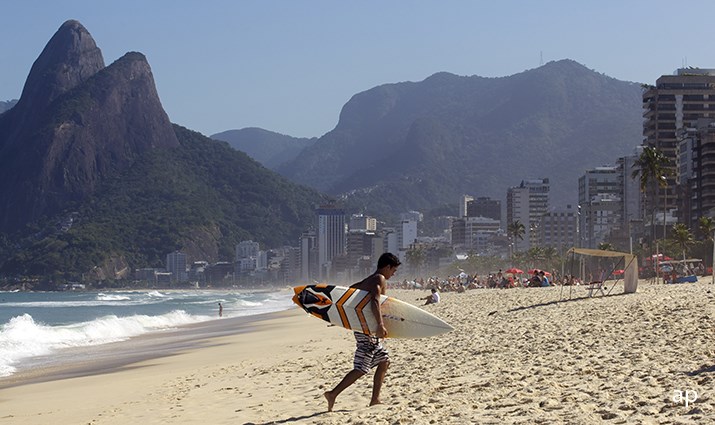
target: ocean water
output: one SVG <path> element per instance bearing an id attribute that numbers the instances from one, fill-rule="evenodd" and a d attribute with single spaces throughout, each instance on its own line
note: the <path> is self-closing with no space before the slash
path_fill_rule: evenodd
<path id="1" fill-rule="evenodd" d="M 191 290 L 175 291 L 147 290 L 139 291 L 84 292 L 0 292 L 0 377 L 10 376 L 25 365 L 32 364 L 37 357 L 59 355 L 64 351 L 71 348 L 95 346 L 125 340 L 152 332 L 174 329 L 182 325 L 218 320 L 218 303 L 223 304 L 223 318 L 239 317 L 286 310 L 293 306 L 288 291 L 213 291 Z"/>

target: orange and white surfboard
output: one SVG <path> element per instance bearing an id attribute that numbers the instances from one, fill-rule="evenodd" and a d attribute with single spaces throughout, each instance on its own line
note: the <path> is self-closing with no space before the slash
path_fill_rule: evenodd
<path id="1" fill-rule="evenodd" d="M 377 322 L 370 304 L 370 292 L 358 289 L 324 284 L 322 285 L 310 285 L 294 287 L 293 301 L 310 314 L 325 321 L 347 329 L 371 335 L 375 334 L 377 327 Z M 454 328 L 436 316 L 413 305 L 394 298 L 382 295 L 380 299 L 381 311 L 386 329 L 388 338 L 420 338 L 434 336 L 451 331 Z"/>

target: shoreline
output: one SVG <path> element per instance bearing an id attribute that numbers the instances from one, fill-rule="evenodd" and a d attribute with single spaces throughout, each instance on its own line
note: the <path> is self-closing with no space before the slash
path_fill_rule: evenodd
<path id="1" fill-rule="evenodd" d="M 92 374 L 0 389 L 0 420 L 10 425 L 91 423 L 97 425 L 144 424 L 266 424 L 275 423 L 341 425 L 348 423 L 490 423 L 527 424 L 539 420 L 545 423 L 662 423 L 697 424 L 715 421 L 715 286 L 705 283 L 677 285 L 654 285 L 641 280 L 637 293 L 583 298 L 585 287 L 574 287 L 574 301 L 558 303 L 560 287 L 473 290 L 462 293 L 443 293 L 441 303 L 421 307 L 449 322 L 456 330 L 438 337 L 410 340 L 386 340 L 392 361 L 382 391 L 383 404 L 368 408 L 372 377 L 364 377 L 338 397 L 333 412 L 328 413 L 323 393 L 333 387 L 352 367 L 354 340 L 349 331 L 327 325 L 297 308 L 267 315 L 247 325 L 244 333 L 230 327 L 227 335 L 205 338 L 200 344 L 189 344 L 171 353 Z M 389 290 L 387 294 L 415 304 L 416 295 L 427 291 Z M 673 396 L 678 392 L 698 395 L 687 407 Z"/>
<path id="2" fill-rule="evenodd" d="M 17 367 L 17 371 L 8 377 L 0 377 L 0 390 L 18 386 L 80 377 L 113 373 L 133 364 L 170 356 L 186 350 L 198 350 L 211 344 L 210 339 L 254 331 L 258 322 L 283 317 L 281 316 L 293 308 L 287 310 L 243 316 L 230 317 L 189 324 L 170 329 L 151 332 L 115 342 L 91 346 L 67 348 L 51 354 L 28 359 L 24 365 Z M 81 362 L 75 362 L 76 357 L 83 358 Z"/>

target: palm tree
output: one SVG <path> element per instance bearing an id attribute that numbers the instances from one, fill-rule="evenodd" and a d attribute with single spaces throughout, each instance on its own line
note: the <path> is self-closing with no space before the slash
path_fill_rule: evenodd
<path id="1" fill-rule="evenodd" d="M 704 239 L 713 242 L 713 233 L 715 230 L 715 220 L 711 217 L 702 216 L 698 218 L 699 222 L 699 229 L 703 235 Z"/>
<path id="2" fill-rule="evenodd" d="M 415 276 L 419 276 L 420 268 L 424 264 L 426 257 L 426 253 L 423 247 L 419 245 L 412 244 L 406 253 L 406 260 L 409 265 Z"/>
<path id="3" fill-rule="evenodd" d="M 614 246 L 610 243 L 604 242 L 600 243 L 599 242 L 598 248 L 599 250 L 608 251 L 615 251 L 615 250 Z"/>
<path id="4" fill-rule="evenodd" d="M 663 188 L 667 187 L 667 181 L 666 177 L 672 174 L 671 163 L 670 159 L 663 154 L 660 150 L 654 147 L 646 146 L 643 150 L 638 159 L 632 164 L 634 169 L 631 175 L 633 179 L 639 179 L 640 187 L 641 192 L 646 193 L 650 185 L 653 196 L 653 203 L 651 211 L 652 215 L 651 223 L 652 227 L 652 237 L 655 241 L 655 213 L 657 206 L 657 185 Z"/>
<path id="5" fill-rule="evenodd" d="M 690 245 L 694 242 L 693 237 L 690 231 L 685 224 L 678 223 L 673 226 L 673 238 L 682 251 L 684 261 L 686 258 L 686 251 Z"/>
<path id="6" fill-rule="evenodd" d="M 558 269 L 558 264 L 561 262 L 558 250 L 555 248 L 550 246 L 543 248 L 542 253 L 544 257 L 545 262 L 551 271 Z"/>
<path id="7" fill-rule="evenodd" d="M 507 225 L 507 232 L 515 247 L 517 239 L 523 240 L 525 233 L 525 225 L 518 220 L 517 220 Z"/>
<path id="8" fill-rule="evenodd" d="M 542 263 L 545 257 L 543 248 L 536 246 L 532 246 L 534 247 L 529 248 L 526 254 L 527 259 L 534 269 L 538 265 L 545 267 Z"/>

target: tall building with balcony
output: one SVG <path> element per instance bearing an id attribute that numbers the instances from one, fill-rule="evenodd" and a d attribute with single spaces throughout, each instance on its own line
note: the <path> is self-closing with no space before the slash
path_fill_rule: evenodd
<path id="1" fill-rule="evenodd" d="M 715 69 L 683 68 L 676 71 L 674 75 L 666 75 L 659 77 L 654 86 L 643 92 L 644 141 L 642 145 L 656 148 L 672 161 L 672 175 L 667 178 L 668 185 L 665 189 L 655 185 L 646 191 L 644 207 L 646 211 L 658 210 L 663 214 L 667 211 L 672 211 L 679 216 L 685 216 L 689 212 L 681 212 L 678 207 L 686 200 L 686 194 L 676 189 L 680 187 L 677 174 L 680 142 L 679 134 L 683 134 L 688 127 L 695 128 L 700 118 L 715 119 Z M 646 219 L 651 215 L 645 214 Z"/>
<path id="2" fill-rule="evenodd" d="M 171 273 L 171 282 L 184 282 L 188 281 L 187 264 L 187 255 L 183 253 L 177 251 L 166 255 L 166 271 Z"/>
<path id="3" fill-rule="evenodd" d="M 320 279 L 327 279 L 331 277 L 330 272 L 332 266 L 331 262 L 336 257 L 346 255 L 346 241 L 347 235 L 346 214 L 345 209 L 333 204 L 319 206 L 316 210 L 317 220 L 317 236 L 318 258 L 319 275 Z"/>
<path id="4" fill-rule="evenodd" d="M 596 248 L 609 237 L 610 233 L 620 228 L 621 222 L 622 199 L 619 168 L 614 166 L 603 166 L 588 170 L 579 179 L 579 234 L 580 239 L 576 245 L 587 248 Z"/>
<path id="5" fill-rule="evenodd" d="M 319 279 L 317 236 L 315 230 L 308 230 L 301 235 L 300 240 L 300 270 L 299 274 L 301 282 L 306 283 L 311 283 Z"/>
<path id="6" fill-rule="evenodd" d="M 683 195 L 680 218 L 685 225 L 692 229 L 698 229 L 698 218 L 704 216 L 715 217 L 715 118 L 701 118 L 692 126 L 688 127 L 679 133 L 678 166 L 678 186 Z"/>
<path id="7" fill-rule="evenodd" d="M 622 200 L 621 222 L 621 229 L 626 230 L 626 234 L 631 238 L 636 234 L 635 229 L 640 227 L 638 223 L 642 223 L 642 218 L 644 213 L 642 207 L 642 200 L 640 186 L 640 181 L 632 176 L 635 169 L 635 164 L 643 150 L 642 146 L 638 146 L 632 154 L 619 158 L 616 163 L 618 183 Z"/>
<path id="8" fill-rule="evenodd" d="M 515 249 L 519 251 L 526 251 L 531 247 L 536 245 L 539 225 L 543 215 L 548 212 L 550 183 L 548 178 L 536 179 L 523 180 L 519 186 L 509 188 L 507 192 L 507 226 L 518 220 L 524 226 L 525 230 L 524 238 L 511 242 L 515 244 Z"/>
<path id="9" fill-rule="evenodd" d="M 459 218 L 466 217 L 467 215 L 468 206 L 469 202 L 473 201 L 473 197 L 469 195 L 462 195 L 460 198 L 458 217 Z"/>
<path id="10" fill-rule="evenodd" d="M 568 249 L 577 246 L 578 241 L 577 222 L 577 211 L 571 205 L 567 205 L 566 208 L 557 208 L 544 214 L 541 219 L 541 223 L 539 227 L 539 246 L 555 248 L 561 256 L 566 253 Z"/>
<path id="11" fill-rule="evenodd" d="M 481 216 L 476 217 L 466 217 L 459 219 L 455 219 L 452 223 L 452 246 L 458 249 L 467 252 L 471 251 L 480 254 L 489 254 L 493 240 L 499 233 L 501 221 Z"/>
<path id="12" fill-rule="evenodd" d="M 349 231 L 371 231 L 373 232 L 377 230 L 377 222 L 376 218 L 368 216 L 361 214 L 355 214 L 351 216 L 349 224 Z"/>
<path id="13" fill-rule="evenodd" d="M 477 197 L 477 198 L 467 202 L 467 208 L 466 217 L 484 217 L 496 220 L 501 221 L 501 201 L 492 199 L 488 197 Z"/>

